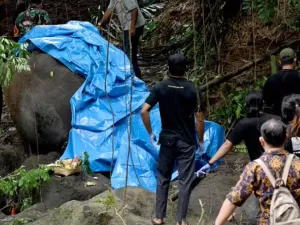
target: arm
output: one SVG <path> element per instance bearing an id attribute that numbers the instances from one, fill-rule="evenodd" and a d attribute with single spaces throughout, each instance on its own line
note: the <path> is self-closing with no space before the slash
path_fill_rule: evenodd
<path id="1" fill-rule="evenodd" d="M 112 9 L 110 8 L 108 8 L 104 14 L 99 24 L 97 24 L 101 27 L 107 23 L 107 22 L 111 17 L 112 13 Z"/>
<path id="2" fill-rule="evenodd" d="M 226 199 L 223 204 L 220 211 L 215 223 L 215 225 L 223 225 L 227 222 L 229 217 L 231 216 L 234 211 L 238 206 L 242 206 L 243 204 L 248 198 L 252 193 L 254 191 L 255 183 L 255 171 L 257 166 L 257 162 L 250 162 L 245 168 L 243 172 L 240 177 L 240 179 L 234 188 L 233 188 L 232 192 L 227 195 Z"/>
<path id="3" fill-rule="evenodd" d="M 211 165 L 218 161 L 220 159 L 227 155 L 229 151 L 230 152 L 232 150 L 233 146 L 232 142 L 228 140 L 226 140 L 224 144 L 221 146 L 217 152 L 209 162 L 210 165 L 211 163 Z"/>
<path id="4" fill-rule="evenodd" d="M 44 20 L 42 24 L 46 25 L 51 24 L 51 21 L 49 16 L 47 12 L 46 11 L 43 15 L 43 20 Z"/>
<path id="5" fill-rule="evenodd" d="M 152 129 L 151 125 L 149 112 L 151 111 L 152 107 L 153 107 L 157 104 L 158 100 L 156 88 L 156 86 L 154 86 L 151 91 L 150 95 L 147 98 L 142 109 L 141 114 L 144 125 L 149 135 L 152 135 Z"/>
<path id="6" fill-rule="evenodd" d="M 215 163 L 217 161 L 225 156 L 232 150 L 233 146 L 239 144 L 244 138 L 244 129 L 243 120 L 240 120 L 234 127 L 233 131 L 230 134 L 223 145 L 220 147 L 218 151 L 214 156 L 209 162 L 211 164 Z"/>
<path id="7" fill-rule="evenodd" d="M 141 112 L 143 123 L 149 135 L 153 134 L 152 133 L 152 129 L 151 125 L 149 111 L 150 113 L 151 107 L 149 104 L 145 103 L 143 107 Z"/>
<path id="8" fill-rule="evenodd" d="M 226 199 L 223 204 L 220 211 L 215 223 L 215 225 L 222 225 L 226 224 L 226 223 L 237 207 L 237 206 L 233 204 L 227 199 Z"/>
<path id="9" fill-rule="evenodd" d="M 131 27 L 130 32 L 131 30 L 131 36 L 134 36 L 135 35 L 136 25 L 137 18 L 138 14 L 138 10 L 139 9 L 135 8 L 131 11 Z"/>
<path id="10" fill-rule="evenodd" d="M 204 116 L 203 112 L 197 112 L 196 115 L 196 128 L 198 135 L 199 139 L 199 143 L 200 142 L 202 143 L 204 140 Z"/>
<path id="11" fill-rule="evenodd" d="M 198 89 L 197 92 L 197 98 L 195 114 L 196 114 L 196 129 L 198 134 L 199 142 L 202 143 L 203 143 L 204 139 L 204 117 L 205 105 L 204 103 L 201 89 Z"/>
<path id="12" fill-rule="evenodd" d="M 276 92 L 274 92 L 272 87 L 274 86 L 274 81 L 271 79 L 275 79 L 273 77 L 269 77 L 266 82 L 264 86 L 263 87 L 262 92 L 263 96 L 263 100 L 265 103 L 267 107 L 273 107 L 273 98 L 275 98 Z"/>

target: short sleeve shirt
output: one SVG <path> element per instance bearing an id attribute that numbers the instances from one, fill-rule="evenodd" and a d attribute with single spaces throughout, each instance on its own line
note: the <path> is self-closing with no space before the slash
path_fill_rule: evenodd
<path id="1" fill-rule="evenodd" d="M 137 0 L 124 0 L 120 1 L 116 0 L 110 0 L 110 2 L 108 8 L 108 9 L 112 10 L 115 9 L 118 16 L 118 18 L 122 27 L 125 29 L 123 30 L 129 30 L 131 25 L 131 11 L 136 8 L 138 9 L 138 14 L 136 24 L 136 28 L 140 27 L 145 25 L 145 19 L 139 7 Z"/>
<path id="2" fill-rule="evenodd" d="M 227 195 L 227 199 L 232 203 L 237 206 L 241 206 L 253 192 L 259 201 L 260 205 L 258 225 L 269 225 L 270 209 L 272 194 L 275 191 L 264 171 L 262 170 L 257 162 L 253 161 L 246 166 L 244 171 L 240 177 L 240 179 L 230 194 Z M 282 150 L 281 151 L 269 153 L 264 153 L 260 158 L 268 167 L 275 179 L 282 177 L 283 169 L 289 152 Z M 292 162 L 287 182 L 287 187 L 299 205 L 300 205 L 300 160 L 296 155 Z"/>
<path id="3" fill-rule="evenodd" d="M 190 82 L 183 78 L 169 78 L 161 82 L 153 87 L 150 94 L 146 100 L 146 103 L 153 107 L 158 103 L 159 105 L 160 113 L 162 124 L 162 132 L 171 131 L 177 133 L 182 137 L 185 142 L 192 144 L 196 144 L 195 113 L 195 112 L 199 112 L 204 111 L 204 105 L 201 90 L 196 88 L 193 83 Z"/>
<path id="4" fill-rule="evenodd" d="M 243 141 L 244 141 L 248 151 L 249 156 L 251 161 L 256 159 L 260 157 L 264 151 L 259 141 L 259 137 L 261 136 L 260 131 L 262 124 L 271 119 L 276 119 L 281 120 L 281 118 L 277 116 L 268 114 L 264 114 L 262 113 L 257 117 L 240 119 L 234 127 L 233 130 L 229 135 L 227 139 L 234 145 L 237 145 Z"/>
<path id="5" fill-rule="evenodd" d="M 274 114 L 281 116 L 281 104 L 284 97 L 293 94 L 300 94 L 300 75 L 299 71 L 295 70 L 282 70 L 272 76 L 269 77 L 265 84 L 263 88 L 263 98 L 267 106 L 268 106 L 272 109 Z"/>

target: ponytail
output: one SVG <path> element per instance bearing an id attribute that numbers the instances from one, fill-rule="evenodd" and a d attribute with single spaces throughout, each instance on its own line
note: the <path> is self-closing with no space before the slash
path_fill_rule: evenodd
<path id="1" fill-rule="evenodd" d="M 297 103 L 295 109 L 295 115 L 290 127 L 291 131 L 291 135 L 294 136 L 299 136 L 300 122 L 300 107 Z"/>

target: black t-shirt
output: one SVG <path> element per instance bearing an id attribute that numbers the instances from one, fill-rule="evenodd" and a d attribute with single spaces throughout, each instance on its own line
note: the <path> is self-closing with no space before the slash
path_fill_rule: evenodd
<path id="1" fill-rule="evenodd" d="M 230 134 L 227 139 L 228 140 L 234 145 L 236 145 L 244 141 L 247 148 L 250 159 L 252 161 L 260 157 L 261 155 L 264 151 L 259 141 L 259 137 L 261 136 L 260 131 L 262 124 L 271 119 L 276 119 L 281 120 L 281 118 L 277 116 L 268 114 L 264 114 L 262 113 L 259 117 L 247 118 L 242 119 L 235 125 L 233 130 Z"/>
<path id="2" fill-rule="evenodd" d="M 300 154 L 300 137 L 295 136 L 291 135 L 290 135 L 291 137 L 286 141 L 284 146 L 285 150 L 287 150 L 289 153 L 296 154 L 299 158 Z M 286 133 L 290 134 L 291 132 L 290 133 L 291 128 L 289 124 L 287 130 L 289 131 Z"/>
<path id="3" fill-rule="evenodd" d="M 293 137 L 289 138 L 285 143 L 285 147 L 284 145 L 285 150 L 286 150 L 290 153 L 297 155 L 299 158 L 300 154 L 300 137 Z"/>
<path id="4" fill-rule="evenodd" d="M 152 107 L 159 103 L 160 114 L 161 118 L 162 126 L 162 132 L 168 133 L 169 132 L 179 134 L 182 140 L 190 144 L 196 144 L 195 128 L 195 124 L 194 113 L 198 110 L 203 112 L 203 103 L 202 98 L 201 91 L 196 89 L 193 83 L 189 82 L 184 78 L 168 78 L 153 87 L 150 94 L 146 100 L 146 103 Z"/>
<path id="5" fill-rule="evenodd" d="M 267 106 L 272 108 L 272 113 L 281 116 L 281 104 L 284 97 L 293 94 L 300 94 L 300 75 L 299 71 L 295 70 L 282 70 L 268 78 L 263 88 L 263 98 Z"/>

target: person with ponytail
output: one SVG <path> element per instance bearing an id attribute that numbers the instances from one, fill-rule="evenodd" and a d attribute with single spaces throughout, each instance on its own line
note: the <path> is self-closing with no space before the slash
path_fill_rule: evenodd
<path id="1" fill-rule="evenodd" d="M 285 143 L 285 150 L 298 156 L 300 156 L 300 95 L 298 94 L 294 94 L 284 98 L 282 104 L 282 113 L 283 121 L 288 125 L 287 130 L 288 139 Z"/>
<path id="2" fill-rule="evenodd" d="M 292 94 L 300 94 L 300 75 L 299 71 L 295 69 L 297 60 L 296 58 L 296 54 L 293 49 L 289 48 L 284 48 L 280 53 L 280 62 L 282 69 L 274 75 L 269 77 L 266 82 L 263 88 L 263 99 L 266 105 L 266 112 L 271 112 L 276 115 L 281 116 L 281 106 L 283 98 Z"/>
<path id="3" fill-rule="evenodd" d="M 224 143 L 210 161 L 197 172 L 197 176 L 200 176 L 200 174 L 207 174 L 210 170 L 212 165 L 220 159 L 227 155 L 233 148 L 233 146 L 237 145 L 244 141 L 247 148 L 250 160 L 252 161 L 258 158 L 262 155 L 264 151 L 259 141 L 260 135 L 261 137 L 260 131 L 262 124 L 271 119 L 281 120 L 282 119 L 278 116 L 262 113 L 263 103 L 263 98 L 261 92 L 255 92 L 257 91 L 248 93 L 245 99 L 245 105 L 247 113 L 247 117 L 242 119 L 238 121 Z"/>

